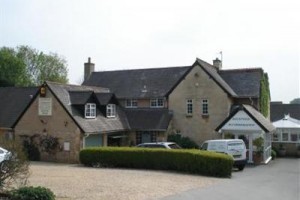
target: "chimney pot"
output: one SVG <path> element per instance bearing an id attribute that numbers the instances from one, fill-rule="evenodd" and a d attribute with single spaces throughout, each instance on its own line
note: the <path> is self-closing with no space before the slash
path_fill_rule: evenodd
<path id="1" fill-rule="evenodd" d="M 223 69 L 222 68 L 222 61 L 217 58 L 214 60 L 213 61 L 213 66 L 214 66 L 219 70 Z"/>
<path id="2" fill-rule="evenodd" d="M 90 76 L 93 71 L 94 73 L 95 68 L 95 64 L 93 63 L 91 63 L 91 59 L 92 58 L 88 57 L 88 62 L 86 63 L 84 63 L 84 81 L 86 81 Z"/>

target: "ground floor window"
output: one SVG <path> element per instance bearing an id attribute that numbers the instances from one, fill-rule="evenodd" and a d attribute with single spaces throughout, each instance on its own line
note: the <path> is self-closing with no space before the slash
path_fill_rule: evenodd
<path id="1" fill-rule="evenodd" d="M 280 129 L 272 135 L 272 141 L 275 142 L 286 142 L 299 143 L 300 141 L 300 130 L 298 131 L 292 130 L 294 131 L 286 130 L 280 130 Z"/>
<path id="2" fill-rule="evenodd" d="M 156 131 L 139 131 L 137 132 L 136 133 L 136 143 L 137 145 L 142 143 L 157 142 L 157 138 L 158 132 Z"/>

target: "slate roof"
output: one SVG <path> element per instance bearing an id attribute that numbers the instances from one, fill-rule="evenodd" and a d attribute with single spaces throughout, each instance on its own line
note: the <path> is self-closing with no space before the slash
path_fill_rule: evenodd
<path id="1" fill-rule="evenodd" d="M 298 120 L 300 120 L 300 104 L 281 104 L 277 103 L 275 104 L 271 102 L 270 107 L 270 117 L 272 122 L 282 119 L 285 115 L 289 115 L 289 116 Z"/>
<path id="2" fill-rule="evenodd" d="M 135 108 L 131 109 L 127 109 L 125 110 L 128 121 L 132 130 L 137 130 L 137 131 L 141 130 L 146 131 L 150 130 L 155 131 L 166 131 L 169 125 L 172 115 L 169 111 L 168 109 L 161 109 L 141 108 Z"/>
<path id="3" fill-rule="evenodd" d="M 239 97 L 253 97 L 258 98 L 260 94 L 260 82 L 262 78 L 263 72 L 261 68 L 247 68 L 249 69 L 245 69 L 225 70 L 220 70 L 219 73 L 223 80 L 225 80 L 228 85 L 232 88 Z"/>
<path id="4" fill-rule="evenodd" d="M 72 105 L 72 98 L 77 103 L 83 102 L 86 98 L 85 94 L 103 93 L 107 93 L 110 91 L 105 88 L 85 86 L 70 85 L 50 82 L 46 82 L 47 85 L 65 109 L 70 116 L 74 119 L 77 124 L 84 132 L 93 134 L 94 133 L 101 133 L 105 132 L 107 133 L 111 132 L 115 132 L 129 129 L 129 125 L 126 117 L 124 111 L 117 106 L 117 116 L 114 118 L 108 118 L 105 116 L 103 114 L 97 105 L 97 117 L 94 119 L 86 119 L 82 110 L 77 107 Z M 77 95 L 81 93 L 83 94 L 84 98 L 80 99 Z M 93 91 L 95 93 L 89 93 Z"/>
<path id="5" fill-rule="evenodd" d="M 216 129 L 216 131 L 219 131 L 238 111 L 243 110 L 256 122 L 256 124 L 260 126 L 260 128 L 266 132 L 271 132 L 271 133 L 275 131 L 275 128 L 271 122 L 267 119 L 258 111 L 253 107 L 252 106 L 243 104 L 243 105 L 236 106 L 234 110 L 231 113 Z"/>
<path id="6" fill-rule="evenodd" d="M 38 88 L 36 87 L 0 87 L 0 128 L 12 128 L 29 105 L 31 101 L 35 96 L 38 92 Z"/>
<path id="7" fill-rule="evenodd" d="M 237 97 L 237 95 L 229 85 L 223 79 L 220 75 L 217 69 L 212 65 L 198 58 L 197 58 L 196 62 L 212 77 L 221 88 L 231 96 L 233 97 Z"/>
<path id="8" fill-rule="evenodd" d="M 147 98 L 164 97 L 172 90 L 175 85 L 177 85 L 189 70 L 191 66 L 186 67 L 175 67 L 165 68 L 145 69 L 129 70 L 111 71 L 93 72 L 88 80 L 86 80 L 82 85 L 107 87 L 115 94 L 117 98 L 137 98 L 135 99 L 143 98 Z"/>
<path id="9" fill-rule="evenodd" d="M 188 73 L 192 68 L 198 65 L 231 97 L 259 97 L 260 91 L 260 82 L 263 72 L 261 68 L 230 70 L 219 70 L 212 65 L 198 58 L 197 58 L 195 63 L 191 66 L 177 67 L 129 70 L 111 71 L 93 72 L 88 80 L 86 80 L 82 85 L 108 87 L 116 96 L 116 97 L 121 99 L 126 98 L 145 98 L 166 97 Z"/>

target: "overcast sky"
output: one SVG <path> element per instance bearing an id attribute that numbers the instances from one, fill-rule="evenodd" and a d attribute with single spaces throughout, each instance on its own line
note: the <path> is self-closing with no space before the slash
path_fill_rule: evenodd
<path id="1" fill-rule="evenodd" d="M 254 0 L 248 1 L 232 0 L 107 0 L 8 0 L 0 0 L 0 46 L 15 47 L 19 45 L 28 45 L 46 53 L 55 52 L 67 59 L 70 83 L 80 84 L 83 78 L 83 65 L 89 56 L 96 65 L 96 70 L 112 70 L 193 65 L 197 57 L 211 63 L 213 59 L 221 56 L 217 53 L 223 51 L 223 69 L 261 67 L 269 75 L 272 100 L 288 102 L 295 98 L 300 97 L 300 0 L 294 0 Z"/>

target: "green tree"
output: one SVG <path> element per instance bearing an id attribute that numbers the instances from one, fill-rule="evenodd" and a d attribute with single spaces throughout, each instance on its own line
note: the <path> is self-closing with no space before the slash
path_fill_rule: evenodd
<path id="1" fill-rule="evenodd" d="M 24 60 L 20 59 L 17 55 L 17 53 L 13 48 L 3 47 L 0 50 L 0 86 L 26 86 L 30 84 L 30 78 L 26 71 L 26 66 L 23 61 Z"/>
<path id="2" fill-rule="evenodd" d="M 3 47 L 0 50 L 0 67 L 1 71 L 0 78 L 0 86 L 6 86 L 10 85 L 17 86 L 21 86 L 40 85 L 46 80 L 55 82 L 66 83 L 68 82 L 67 76 L 68 74 L 67 63 L 65 59 L 57 54 L 53 53 L 46 54 L 42 52 L 28 46 L 19 46 L 15 49 L 11 48 Z"/>

